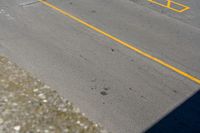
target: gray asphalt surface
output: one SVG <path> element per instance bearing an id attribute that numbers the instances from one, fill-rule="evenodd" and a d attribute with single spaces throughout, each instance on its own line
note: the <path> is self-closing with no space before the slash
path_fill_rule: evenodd
<path id="1" fill-rule="evenodd" d="M 22 67 L 54 88 L 64 97 L 80 108 L 90 119 L 101 123 L 105 128 L 114 133 L 139 133 L 144 131 L 200 89 L 199 85 L 184 77 L 179 75 L 164 67 L 105 37 L 65 16 L 38 2 L 30 4 L 27 4 L 35 0 L 0 0 L 0 53 L 8 57 Z M 121 39 L 132 44 L 150 54 L 161 59 L 182 70 L 200 78 L 200 21 L 200 0 L 187 1 L 185 4 L 192 8 L 188 11 L 181 14 L 153 5 L 145 1 L 128 0 L 51 0 L 49 2 L 55 5 Z M 186 2 L 182 0 L 182 3 Z"/>

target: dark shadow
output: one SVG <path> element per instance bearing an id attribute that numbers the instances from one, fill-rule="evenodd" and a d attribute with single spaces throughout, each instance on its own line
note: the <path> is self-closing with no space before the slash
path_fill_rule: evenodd
<path id="1" fill-rule="evenodd" d="M 145 132 L 146 133 L 200 133 L 200 91 L 198 91 L 198 92 L 188 99 L 182 104 L 175 109 L 162 119 Z"/>

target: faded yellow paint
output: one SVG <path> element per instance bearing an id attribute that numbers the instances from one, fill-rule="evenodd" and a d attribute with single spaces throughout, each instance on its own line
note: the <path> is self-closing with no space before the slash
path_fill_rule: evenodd
<path id="1" fill-rule="evenodd" d="M 197 78 L 177 68 L 171 65 L 166 62 L 151 55 L 135 47 L 131 44 L 127 43 L 126 42 L 121 40 L 116 37 L 115 37 L 104 31 L 88 23 L 73 15 L 61 9 L 46 1 L 41 0 L 37 0 L 39 1 L 45 5 L 55 10 L 68 17 L 85 26 L 103 35 L 120 44 L 132 50 L 149 59 L 169 69 L 195 82 L 198 84 L 200 84 L 200 79 Z"/>

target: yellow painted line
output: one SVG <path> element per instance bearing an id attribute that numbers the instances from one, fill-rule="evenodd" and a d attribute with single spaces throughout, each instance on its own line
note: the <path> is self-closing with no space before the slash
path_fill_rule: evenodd
<path id="1" fill-rule="evenodd" d="M 190 9 L 191 8 L 187 6 L 180 3 L 176 2 L 172 0 L 163 0 L 163 1 L 168 3 L 166 5 L 161 3 L 156 0 L 148 0 L 149 2 L 159 5 L 159 6 L 167 8 L 176 12 L 181 13 L 185 11 Z M 181 9 L 180 10 L 172 7 L 174 5 L 177 5 L 178 6 L 183 8 Z"/>
<path id="2" fill-rule="evenodd" d="M 120 44 L 132 50 L 149 59 L 169 69 L 189 79 L 197 83 L 198 84 L 200 84 L 200 79 L 197 78 L 177 68 L 171 65 L 166 62 L 159 59 L 141 50 L 137 48 L 132 45 L 125 42 L 117 38 L 102 30 L 88 23 L 73 15 L 63 10 L 58 7 L 57 7 L 46 1 L 41 0 L 37 0 L 39 1 L 45 5 L 53 9 L 70 18 L 78 22 L 95 31 L 103 35 Z"/>

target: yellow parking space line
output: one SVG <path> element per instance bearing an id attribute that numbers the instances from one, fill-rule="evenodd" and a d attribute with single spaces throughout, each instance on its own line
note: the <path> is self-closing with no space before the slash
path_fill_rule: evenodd
<path id="1" fill-rule="evenodd" d="M 176 12 L 181 13 L 185 11 L 190 9 L 191 8 L 187 6 L 180 3 L 176 2 L 172 0 L 163 0 L 163 3 L 161 3 L 156 0 L 147 0 L 150 2 L 163 7 L 167 8 Z M 174 7 L 172 7 L 173 5 L 176 6 L 180 7 L 182 9 L 178 9 Z M 166 2 L 166 4 L 162 4 L 165 2 Z"/>
<path id="2" fill-rule="evenodd" d="M 200 79 L 197 78 L 177 68 L 160 59 L 157 58 L 141 50 L 126 42 L 121 40 L 116 37 L 115 37 L 104 31 L 88 23 L 73 15 L 67 12 L 52 4 L 46 1 L 42 0 L 37 0 L 39 1 L 45 5 L 59 12 L 65 16 L 66 16 L 85 26 L 103 35 L 120 44 L 130 49 L 147 58 L 167 68 L 193 81 L 198 84 L 200 84 Z"/>

